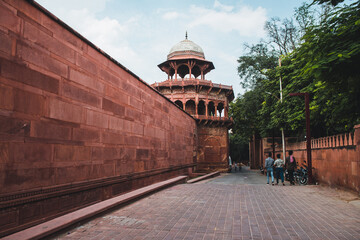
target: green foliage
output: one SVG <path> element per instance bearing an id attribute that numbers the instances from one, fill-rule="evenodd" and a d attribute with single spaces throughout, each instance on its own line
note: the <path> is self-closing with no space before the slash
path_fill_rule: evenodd
<path id="1" fill-rule="evenodd" d="M 245 79 L 241 83 L 243 88 L 253 88 L 260 84 L 262 80 L 266 79 L 266 71 L 269 69 L 273 69 L 277 64 L 277 58 L 275 51 L 270 51 L 264 43 L 260 43 L 255 45 L 246 47 L 250 50 L 246 55 L 239 57 L 238 62 L 239 64 L 238 69 L 238 73 L 240 78 Z"/>
<path id="2" fill-rule="evenodd" d="M 289 75 L 291 82 L 301 83 L 296 90 L 310 92 L 312 97 L 311 106 L 311 121 L 316 135 L 324 135 L 337 133 L 351 130 L 353 126 L 359 122 L 360 116 L 360 68 L 358 67 L 360 60 L 360 14 L 359 1 L 349 6 L 332 9 L 319 25 L 310 26 L 303 37 L 303 43 L 291 54 L 287 56 L 288 62 L 286 68 L 292 69 L 296 74 Z"/>
<path id="3" fill-rule="evenodd" d="M 323 4 L 325 3 L 330 4 L 334 6 L 335 6 L 340 3 L 345 1 L 343 0 L 314 0 L 313 3 Z"/>
<path id="4" fill-rule="evenodd" d="M 269 50 L 267 45 L 262 43 L 254 46 L 248 54 L 239 58 L 239 76 L 246 79 L 242 82 L 244 87 L 249 86 L 251 90 L 240 96 L 230 105 L 230 112 L 235 122 L 231 141 L 245 145 L 253 135 L 270 136 L 274 133 L 279 136 L 280 128 L 284 128 L 287 136 L 303 136 L 305 131 L 305 105 L 303 97 L 290 97 L 289 93 L 302 92 L 310 92 L 310 109 L 312 136 L 317 137 L 351 131 L 355 125 L 360 123 L 360 8 L 360 2 L 358 1 L 348 6 L 328 8 L 321 16 L 315 18 L 314 13 L 309 7 L 304 5 L 296 10 L 297 21 L 303 37 L 296 42 L 300 43 L 294 50 L 282 57 L 281 67 L 277 66 L 277 60 L 278 56 L 274 50 Z M 282 82 L 283 94 L 283 102 L 279 102 L 280 92 L 280 77 Z M 316 1 L 320 3 L 326 1 Z"/>

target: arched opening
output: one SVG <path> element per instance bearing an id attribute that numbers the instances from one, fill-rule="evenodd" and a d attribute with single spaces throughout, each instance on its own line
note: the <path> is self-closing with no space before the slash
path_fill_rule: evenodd
<path id="1" fill-rule="evenodd" d="M 200 100 L 197 107 L 198 107 L 198 115 L 204 115 L 206 114 L 206 110 L 205 103 L 203 100 Z"/>
<path id="2" fill-rule="evenodd" d="M 213 102 L 209 102 L 208 107 L 208 115 L 211 116 L 215 116 L 215 106 Z"/>
<path id="3" fill-rule="evenodd" d="M 188 100 L 186 103 L 185 107 L 185 111 L 192 115 L 195 115 L 196 111 L 195 113 L 195 102 L 192 100 Z"/>
<path id="4" fill-rule="evenodd" d="M 217 107 L 218 115 L 219 117 L 223 117 L 224 104 L 223 103 L 219 103 Z"/>
<path id="5" fill-rule="evenodd" d="M 178 100 L 176 100 L 175 103 L 177 105 L 182 109 L 183 109 L 183 105 L 182 101 Z"/>
<path id="6" fill-rule="evenodd" d="M 189 75 L 189 69 L 187 65 L 183 64 L 182 66 L 181 64 L 177 70 L 178 75 L 183 79 L 188 73 Z"/>
<path id="7" fill-rule="evenodd" d="M 196 78 L 201 75 L 201 71 L 199 67 L 200 66 L 195 65 L 192 69 L 192 76 L 193 74 L 195 79 Z"/>

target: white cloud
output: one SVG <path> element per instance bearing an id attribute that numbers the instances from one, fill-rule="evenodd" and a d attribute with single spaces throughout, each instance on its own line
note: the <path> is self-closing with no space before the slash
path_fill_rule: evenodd
<path id="1" fill-rule="evenodd" d="M 233 10 L 234 7 L 232 6 L 222 4 L 217 0 L 215 0 L 214 4 L 214 8 L 218 8 L 223 11 L 229 12 Z"/>
<path id="2" fill-rule="evenodd" d="M 177 18 L 181 15 L 179 13 L 172 11 L 173 12 L 168 12 L 163 15 L 163 19 L 168 20 L 172 20 Z"/>
<path id="3" fill-rule="evenodd" d="M 120 62 L 130 68 L 139 59 L 138 55 L 135 51 L 131 49 L 130 45 L 127 39 L 133 26 L 137 24 L 137 18 L 135 17 L 129 19 L 125 22 L 121 23 L 118 20 L 107 17 L 99 19 L 94 16 L 94 14 L 86 9 L 82 9 L 80 10 L 70 10 L 66 16 L 67 22 L 70 22 L 70 25 L 81 34 L 101 49 Z M 82 21 L 78 21 L 78 19 L 82 19 Z"/>
<path id="4" fill-rule="evenodd" d="M 83 0 L 75 1 L 75 4 L 69 6 L 73 1 L 64 0 L 61 7 L 56 7 L 56 3 L 52 7 L 53 1 L 40 0 L 46 4 L 46 7 L 57 16 L 61 16 L 61 20 L 65 22 L 75 30 L 119 62 L 130 69 L 134 69 L 139 62 L 139 54 L 131 48 L 129 41 L 132 30 L 136 28 L 138 24 L 139 18 L 138 16 L 134 16 L 128 19 L 124 22 L 120 22 L 116 19 L 107 16 L 103 18 L 96 17 L 96 13 L 102 11 L 105 7 L 107 1 L 99 0 L 90 0 L 92 1 Z"/>
<path id="5" fill-rule="evenodd" d="M 194 16 L 193 21 L 189 25 L 189 27 L 208 26 L 216 31 L 223 32 L 227 33 L 233 31 L 237 31 L 240 36 L 253 37 L 261 37 L 265 35 L 264 29 L 263 27 L 266 20 L 266 10 L 261 7 L 255 8 L 257 9 L 252 9 L 246 6 L 241 7 L 238 11 L 227 11 L 231 8 L 226 8 L 225 12 L 223 7 L 218 10 L 199 7 L 192 5 L 190 8 L 191 15 Z"/>
<path id="6" fill-rule="evenodd" d="M 112 0 L 75 0 L 77 1 L 71 0 L 61 0 L 61 4 L 60 5 L 58 1 L 50 0 L 37 0 L 41 5 L 46 6 L 46 8 L 50 10 L 58 16 L 60 12 L 61 13 L 64 13 L 70 9 L 77 10 L 81 10 L 86 9 L 90 12 L 94 12 L 95 13 L 100 12 L 104 10 L 107 3 L 108 2 Z"/>

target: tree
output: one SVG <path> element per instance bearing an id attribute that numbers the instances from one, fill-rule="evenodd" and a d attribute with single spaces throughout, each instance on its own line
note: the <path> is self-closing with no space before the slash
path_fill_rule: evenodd
<path id="1" fill-rule="evenodd" d="M 328 3 L 326 4 L 330 4 L 334 6 L 335 6 L 340 3 L 345 1 L 343 0 L 314 0 L 313 3 L 321 4 Z"/>
<path id="2" fill-rule="evenodd" d="M 244 158 L 247 160 L 248 154 L 248 144 L 253 135 L 257 135 L 258 137 L 260 131 L 258 123 L 260 119 L 257 113 L 260 108 L 261 108 L 262 98 L 259 87 L 254 89 L 255 90 L 251 90 L 242 95 L 238 96 L 235 101 L 230 103 L 229 114 L 234 120 L 234 124 L 232 129 L 232 133 L 230 136 L 230 154 L 233 160 Z"/>
<path id="3" fill-rule="evenodd" d="M 360 117 L 360 70 L 358 66 L 360 59 L 360 1 L 340 8 L 333 8 L 323 19 L 319 24 L 309 27 L 306 33 L 303 37 L 303 42 L 292 54 L 288 56 L 290 63 L 288 67 L 293 69 L 296 75 L 291 76 L 291 82 L 303 82 L 307 84 L 298 90 L 312 92 L 312 122 L 323 130 L 319 135 L 333 134 L 351 130 L 355 124 L 359 123 Z"/>
<path id="4" fill-rule="evenodd" d="M 239 64 L 238 69 L 238 75 L 243 81 L 239 83 L 243 86 L 241 87 L 245 88 L 252 89 L 259 85 L 266 77 L 266 73 L 267 69 L 271 69 L 277 66 L 277 62 L 278 56 L 274 50 L 269 50 L 265 43 L 260 43 L 255 45 L 250 46 L 246 45 L 246 48 L 250 51 L 246 55 L 242 56 L 237 60 Z"/>
<path id="5" fill-rule="evenodd" d="M 280 55 L 286 55 L 296 48 L 297 44 L 297 42 L 299 38 L 296 26 L 294 24 L 292 19 L 289 19 L 285 18 L 281 23 L 279 18 L 272 18 L 271 20 L 266 22 L 265 26 L 265 30 L 267 31 L 270 42 L 275 44 L 277 47 Z"/>
<path id="6" fill-rule="evenodd" d="M 247 54 L 239 58 L 239 76 L 245 78 L 242 82 L 243 86 L 251 86 L 251 93 L 240 96 L 240 100 L 230 107 L 242 108 L 249 104 L 252 108 L 252 114 L 246 110 L 236 110 L 237 114 L 252 115 L 251 127 L 249 121 L 238 121 L 234 123 L 249 124 L 242 127 L 245 132 L 250 129 L 262 136 L 269 136 L 272 129 L 278 129 L 282 127 L 293 136 L 300 136 L 304 134 L 305 125 L 304 99 L 287 97 L 290 92 L 309 92 L 311 97 L 310 101 L 312 132 L 314 137 L 336 134 L 351 130 L 355 124 L 360 123 L 360 76 L 358 64 L 360 60 L 360 10 L 360 5 L 359 1 L 348 6 L 330 8 L 326 6 L 319 14 L 307 5 L 300 6 L 295 12 L 297 30 L 303 37 L 290 44 L 291 48 L 281 47 L 281 43 L 274 43 L 273 47 L 281 48 L 288 53 L 282 57 L 282 67 L 277 67 L 277 58 L 281 51 L 276 51 L 268 45 L 262 43 L 254 46 Z M 282 76 L 284 102 L 281 104 L 274 96 L 279 96 L 279 80 Z M 278 39 L 282 41 L 284 35 L 274 35 L 273 40 Z M 251 95 L 256 95 L 258 107 L 253 106 L 254 99 Z M 284 29 L 285 27 L 274 26 L 274 21 L 272 29 Z M 294 42 L 295 49 L 291 50 Z M 275 24 L 282 24 L 278 20 Z M 235 113 L 234 120 L 238 117 Z"/>

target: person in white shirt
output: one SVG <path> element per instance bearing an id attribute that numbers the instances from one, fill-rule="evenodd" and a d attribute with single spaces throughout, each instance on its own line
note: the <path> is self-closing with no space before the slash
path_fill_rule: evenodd
<path id="1" fill-rule="evenodd" d="M 279 154 L 277 154 L 277 159 L 274 163 L 276 176 L 276 184 L 277 186 L 279 182 L 279 178 L 281 178 L 282 184 L 285 185 L 284 182 L 284 161 L 281 159 L 280 158 L 281 155 Z"/>

